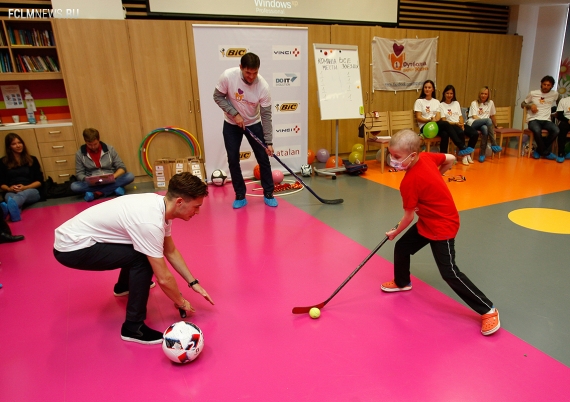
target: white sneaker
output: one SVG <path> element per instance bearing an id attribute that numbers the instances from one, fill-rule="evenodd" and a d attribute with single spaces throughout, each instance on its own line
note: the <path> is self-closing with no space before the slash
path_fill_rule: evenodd
<path id="1" fill-rule="evenodd" d="M 473 164 L 474 162 L 471 157 L 471 155 L 467 155 L 467 159 L 470 164 Z"/>
<path id="2" fill-rule="evenodd" d="M 468 167 L 469 163 L 468 160 L 468 156 L 464 156 L 462 159 L 462 163 L 463 165 L 467 165 Z"/>

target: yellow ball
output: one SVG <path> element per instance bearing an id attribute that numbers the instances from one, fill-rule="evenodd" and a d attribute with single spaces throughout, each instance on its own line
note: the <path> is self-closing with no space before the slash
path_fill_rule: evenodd
<path id="1" fill-rule="evenodd" d="M 135 191 L 137 188 L 135 185 L 134 187 Z"/>
<path id="2" fill-rule="evenodd" d="M 316 307 L 314 307 L 310 309 L 309 314 L 311 318 L 315 319 L 320 317 L 320 309 Z"/>

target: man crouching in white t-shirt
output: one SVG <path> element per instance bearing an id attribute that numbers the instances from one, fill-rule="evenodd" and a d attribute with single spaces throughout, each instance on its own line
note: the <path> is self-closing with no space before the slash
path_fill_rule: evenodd
<path id="1" fill-rule="evenodd" d="M 272 208 L 278 205 L 277 200 L 273 197 L 274 185 L 269 157 L 273 154 L 272 133 L 272 120 L 271 97 L 268 82 L 259 74 L 260 58 L 255 53 L 247 53 L 241 57 L 240 66 L 225 70 L 220 77 L 214 92 L 214 100 L 224 112 L 224 120 L 223 133 L 232 183 L 236 196 L 232 207 L 236 209 L 244 207 L 248 202 L 245 198 L 246 188 L 240 165 L 240 148 L 243 136 L 247 128 L 266 145 L 267 149 L 263 147 L 247 134 L 246 137 L 253 151 L 260 168 L 260 178 L 264 193 L 264 203 Z"/>
<path id="2" fill-rule="evenodd" d="M 91 207 L 64 223 L 55 230 L 54 256 L 64 266 L 81 270 L 98 271 L 121 269 L 114 295 L 128 295 L 126 319 L 121 328 L 122 340 L 146 344 L 158 344 L 162 342 L 162 333 L 145 326 L 148 299 L 153 273 L 160 287 L 179 309 L 191 312 L 196 311 L 183 296 L 172 273 L 167 267 L 164 257 L 193 290 L 201 295 L 213 305 L 213 300 L 189 270 L 182 256 L 176 247 L 171 236 L 172 220 L 177 218 L 187 221 L 197 214 L 204 199 L 208 194 L 207 185 L 187 171 L 173 176 L 169 183 L 167 192 L 165 196 L 152 193 L 123 196 Z"/>

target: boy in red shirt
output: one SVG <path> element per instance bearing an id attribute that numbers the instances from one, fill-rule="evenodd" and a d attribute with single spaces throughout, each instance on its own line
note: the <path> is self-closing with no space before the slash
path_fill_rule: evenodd
<path id="1" fill-rule="evenodd" d="M 459 228 L 459 215 L 450 192 L 441 176 L 452 167 L 456 157 L 450 154 L 420 152 L 421 139 L 413 130 L 401 130 L 391 138 L 389 146 L 391 156 L 390 165 L 396 169 L 407 171 L 399 187 L 403 201 L 404 215 L 398 227 L 385 233 L 391 241 L 414 221 L 414 213 L 418 214 L 418 220 L 396 243 L 394 251 L 394 280 L 382 284 L 381 289 L 386 292 L 408 291 L 412 289 L 410 277 L 410 256 L 429 244 L 442 277 L 463 301 L 482 316 L 482 335 L 490 335 L 500 328 L 499 312 L 492 303 L 459 269 L 455 263 L 455 237 Z"/>

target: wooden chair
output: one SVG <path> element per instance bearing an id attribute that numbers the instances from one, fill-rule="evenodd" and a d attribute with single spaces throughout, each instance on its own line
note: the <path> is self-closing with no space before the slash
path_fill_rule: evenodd
<path id="1" fill-rule="evenodd" d="M 527 109 L 523 107 L 523 115 L 522 120 L 523 134 L 524 134 L 528 135 L 529 141 L 529 151 L 527 156 L 529 159 L 532 153 L 533 153 L 532 149 L 533 139 L 533 135 L 532 131 L 528 129 L 527 122 Z M 547 137 L 548 135 L 548 131 L 544 129 L 541 131 L 543 137 Z"/>
<path id="2" fill-rule="evenodd" d="M 376 112 L 379 116 L 375 118 L 375 112 L 368 112 L 365 114 L 364 123 L 364 133 L 365 137 L 364 146 L 364 158 L 371 146 L 380 148 L 381 154 L 380 162 L 381 164 L 381 174 L 384 170 L 385 160 L 385 153 L 389 143 L 389 136 L 391 136 L 388 112 Z"/>
<path id="3" fill-rule="evenodd" d="M 518 152 L 517 156 L 521 156 L 522 147 L 523 131 L 519 129 L 512 128 L 512 109 L 509 105 L 508 107 L 496 107 L 496 111 L 495 118 L 496 124 L 502 128 L 495 129 L 495 134 L 499 136 L 498 145 L 504 148 L 499 154 L 499 158 L 508 146 L 508 140 L 505 147 L 503 147 L 503 144 L 504 139 L 509 139 L 513 137 L 518 137 Z"/>
<path id="4" fill-rule="evenodd" d="M 403 118 L 406 123 L 402 125 L 403 126 L 392 132 L 396 133 L 399 129 L 410 128 L 415 131 L 417 124 L 414 111 L 410 110 L 411 111 L 399 112 L 394 113 L 400 113 L 404 116 Z M 437 136 L 433 138 L 427 138 L 423 137 L 423 140 L 426 147 L 426 151 L 429 152 L 432 145 L 436 145 L 440 143 L 441 138 Z M 412 126 L 408 128 L 409 122 L 405 116 L 411 112 Z M 391 128 L 394 129 L 394 127 Z"/>

